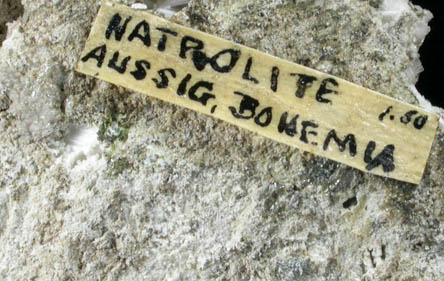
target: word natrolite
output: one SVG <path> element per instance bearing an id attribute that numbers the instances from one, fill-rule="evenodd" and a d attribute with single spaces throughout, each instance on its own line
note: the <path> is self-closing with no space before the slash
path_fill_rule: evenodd
<path id="1" fill-rule="evenodd" d="M 77 71 L 196 111 L 216 117 L 269 138 L 342 163 L 367 172 L 417 184 L 421 180 L 438 124 L 438 117 L 412 105 L 406 104 L 338 78 L 205 33 L 175 24 L 146 12 L 105 1 L 97 17 L 78 65 Z"/>

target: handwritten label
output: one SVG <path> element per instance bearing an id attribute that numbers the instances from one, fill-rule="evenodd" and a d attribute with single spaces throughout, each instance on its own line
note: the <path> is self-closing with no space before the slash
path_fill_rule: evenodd
<path id="1" fill-rule="evenodd" d="M 330 75 L 274 57 L 250 48 L 172 23 L 146 12 L 133 10 L 128 7 L 105 1 L 98 15 L 77 68 L 79 72 L 206 114 L 213 116 L 277 141 L 329 158 L 367 172 L 413 183 L 420 183 L 438 124 L 438 117 L 419 108 L 401 102 Z"/>

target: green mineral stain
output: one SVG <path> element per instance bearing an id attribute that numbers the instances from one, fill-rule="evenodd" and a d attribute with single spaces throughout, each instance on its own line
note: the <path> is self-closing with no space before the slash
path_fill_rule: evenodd
<path id="1" fill-rule="evenodd" d="M 130 127 L 129 125 L 121 121 L 116 117 L 109 116 L 101 122 L 98 134 L 99 139 L 106 142 L 113 143 L 117 140 L 121 142 L 125 142 L 127 140 Z"/>
<path id="2" fill-rule="evenodd" d="M 132 168 L 132 165 L 127 158 L 123 157 L 124 158 L 118 158 L 114 160 L 111 161 L 111 168 L 110 173 L 114 176 L 116 176 L 122 173 L 124 170 Z"/>

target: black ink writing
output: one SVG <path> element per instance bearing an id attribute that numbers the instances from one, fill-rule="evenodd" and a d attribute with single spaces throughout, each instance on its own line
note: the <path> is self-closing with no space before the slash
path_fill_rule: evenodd
<path id="1" fill-rule="evenodd" d="M 81 62 L 86 62 L 90 59 L 94 59 L 97 60 L 97 67 L 100 68 L 101 68 L 102 65 L 106 54 L 106 45 L 102 45 L 102 46 L 97 47 L 84 56 L 81 60 L 83 61 Z"/>
<path id="2" fill-rule="evenodd" d="M 115 40 L 120 41 L 122 37 L 125 32 L 127 25 L 132 18 L 131 16 L 126 19 L 123 25 L 120 25 L 122 19 L 118 12 L 111 19 L 107 28 L 105 34 L 106 39 L 110 39 L 111 36 L 114 31 L 115 36 Z"/>
<path id="3" fill-rule="evenodd" d="M 309 143 L 308 136 L 309 135 L 317 136 L 317 132 L 315 131 L 308 131 L 306 130 L 310 127 L 314 128 L 318 128 L 318 124 L 317 124 L 313 121 L 304 121 L 301 123 L 302 127 L 300 140 L 305 143 Z M 313 145 L 317 145 L 317 143 L 314 143 L 312 142 Z"/>
<path id="4" fill-rule="evenodd" d="M 188 95 L 191 100 L 196 101 L 200 103 L 205 106 L 206 106 L 207 103 L 209 99 L 214 99 L 215 95 L 205 92 L 200 96 L 200 97 L 196 95 L 197 90 L 200 88 L 204 88 L 210 91 L 214 90 L 213 89 L 213 83 L 206 81 L 199 81 L 193 85 L 188 91 Z M 179 85 L 177 92 L 177 95 L 182 96 L 187 92 L 187 86 L 190 81 L 192 77 L 192 75 L 191 74 L 187 74 L 182 80 Z"/>
<path id="5" fill-rule="evenodd" d="M 378 166 L 382 166 L 383 171 L 387 173 L 395 170 L 394 158 L 394 154 L 395 146 L 391 144 L 386 146 L 381 153 L 376 156 L 377 157 L 372 158 L 372 155 L 376 147 L 376 143 L 374 141 L 370 141 L 367 146 L 364 157 L 364 162 L 367 163 L 366 170 L 370 171 L 378 167 Z"/>
<path id="6" fill-rule="evenodd" d="M 383 121 L 385 116 L 392 111 L 393 107 L 394 106 L 389 106 L 384 112 L 379 115 L 378 119 L 381 121 Z"/>
<path id="7" fill-rule="evenodd" d="M 172 30 L 166 28 L 162 28 L 158 27 L 156 29 L 162 32 L 164 32 L 163 33 L 158 43 L 158 50 L 162 52 L 166 49 L 167 37 L 167 35 L 177 36 L 178 34 L 178 33 Z"/>
<path id="8" fill-rule="evenodd" d="M 325 152 L 328 148 L 329 144 L 332 139 L 335 141 L 339 148 L 340 153 L 341 152 L 345 151 L 347 144 L 349 144 L 349 151 L 350 155 L 354 157 L 355 156 L 357 151 L 357 147 L 355 137 L 353 134 L 349 134 L 342 140 L 338 137 L 335 130 L 333 128 L 328 134 L 324 142 L 323 147 L 323 149 Z"/>
<path id="9" fill-rule="evenodd" d="M 278 128 L 279 133 L 283 133 L 284 132 L 289 136 L 295 136 L 297 133 L 297 120 L 299 116 L 298 114 L 296 115 L 287 123 L 288 112 L 286 112 L 281 115 L 281 116 Z"/>
<path id="10" fill-rule="evenodd" d="M 217 105 L 214 105 L 211 109 L 211 114 L 215 114 L 214 113 L 217 107 Z"/>
<path id="11" fill-rule="evenodd" d="M 251 56 L 248 60 L 244 70 L 244 72 L 242 76 L 243 79 L 246 80 L 252 81 L 253 83 L 257 84 L 259 83 L 258 79 L 255 78 L 250 75 L 251 68 L 253 61 L 252 57 Z"/>
<path id="12" fill-rule="evenodd" d="M 276 92 L 278 87 L 278 79 L 280 72 L 279 68 L 275 66 L 272 68 L 271 79 L 271 90 L 274 92 Z"/>
<path id="13" fill-rule="evenodd" d="M 266 127 L 271 123 L 272 119 L 272 107 L 268 107 L 264 109 L 255 117 L 255 119 L 254 120 L 256 124 L 262 127 Z M 262 121 L 262 120 L 265 115 L 265 120 Z"/>
<path id="14" fill-rule="evenodd" d="M 193 37 L 189 36 L 184 36 L 181 41 L 180 52 L 179 56 L 184 59 L 186 59 L 186 53 L 190 50 L 194 49 L 195 50 L 199 50 L 203 49 L 204 45 L 202 41 Z M 188 44 L 191 43 L 192 43 L 192 45 Z"/>
<path id="15" fill-rule="evenodd" d="M 213 89 L 213 83 L 205 81 L 200 81 L 191 87 L 188 94 L 190 99 L 194 101 L 200 102 L 202 105 L 206 106 L 207 103 L 209 99 L 214 99 L 215 95 L 205 92 L 199 97 L 195 94 L 199 88 L 204 88 L 210 91 L 214 90 Z"/>
<path id="16" fill-rule="evenodd" d="M 417 114 L 418 112 L 414 110 L 410 111 L 408 111 L 405 115 L 400 118 L 401 123 L 405 124 L 406 125 L 410 123 L 413 116 Z"/>
<path id="17" fill-rule="evenodd" d="M 395 171 L 395 145 L 387 141 L 379 143 L 379 139 L 389 140 L 397 136 L 385 135 L 391 132 L 397 134 L 406 127 L 414 131 L 424 128 L 431 116 L 422 115 L 422 110 L 411 107 L 402 107 L 393 101 L 383 99 L 372 101 L 366 97 L 361 101 L 367 107 L 373 106 L 372 110 L 358 109 L 344 113 L 345 107 L 357 102 L 351 100 L 336 109 L 331 106 L 348 97 L 341 92 L 344 88 L 341 80 L 329 75 L 323 75 L 295 66 L 289 71 L 291 66 L 229 43 L 214 44 L 218 39 L 212 39 L 187 30 L 182 31 L 179 27 L 155 20 L 151 21 L 147 15 L 144 20 L 119 10 L 121 14 L 114 12 L 106 16 L 106 22 L 102 22 L 99 27 L 102 40 L 109 43 L 91 49 L 81 59 L 82 63 L 90 61 L 90 66 L 101 68 L 104 62 L 108 66 L 102 77 L 109 82 L 119 74 L 126 74 L 116 79 L 117 83 L 140 90 L 143 85 L 149 88 L 143 92 L 153 91 L 153 95 L 177 103 L 182 103 L 186 106 L 202 112 L 215 114 L 227 120 L 243 119 L 235 121 L 243 127 L 251 128 L 255 126 L 258 132 L 275 139 L 301 147 L 318 146 L 320 150 L 308 149 L 354 166 L 365 170 L 389 173 Z M 356 131 L 363 128 L 367 125 L 356 124 L 364 118 L 371 119 L 369 126 L 376 125 L 378 134 L 370 141 L 368 132 L 361 137 Z M 218 90 L 235 94 L 225 101 L 219 101 Z M 100 75 L 100 70 L 88 68 L 85 72 Z M 351 134 L 341 131 L 356 125 Z M 395 124 L 400 128 L 391 128 L 388 123 Z M 356 120 L 349 121 L 345 118 L 353 118 L 356 113 Z M 424 137 L 429 139 L 429 132 L 425 132 Z M 348 99 L 356 99 L 355 95 L 350 95 Z M 233 76 L 221 74 L 234 72 Z M 290 72 L 306 72 L 312 75 Z M 171 96 L 163 98 L 160 93 Z M 270 130 L 260 129 L 270 126 Z M 414 170 L 409 166 L 406 171 Z M 234 104 L 225 104 L 234 100 Z M 129 41 L 119 43 L 122 39 Z M 416 159 L 423 160 L 419 155 Z M 133 48 L 128 46 L 133 42 Z M 345 87 L 351 91 L 352 87 Z M 223 81 L 227 78 L 233 80 Z"/>
<path id="18" fill-rule="evenodd" d="M 255 99 L 248 95 L 239 92 L 235 92 L 233 93 L 242 97 L 240 104 L 238 112 L 235 107 L 230 106 L 229 108 L 235 118 L 242 119 L 249 119 L 254 117 L 256 113 L 255 112 L 256 108 L 259 106 L 259 102 Z M 251 113 L 247 114 L 243 114 L 249 111 Z"/>
<path id="19" fill-rule="evenodd" d="M 129 73 L 137 80 L 143 80 L 146 76 L 147 73 L 145 69 L 146 68 L 147 70 L 150 69 L 150 64 L 148 61 L 144 60 L 139 60 L 135 62 L 136 70 Z"/>
<path id="20" fill-rule="evenodd" d="M 187 74 L 182 80 L 179 85 L 178 89 L 177 90 L 177 95 L 182 96 L 186 94 L 187 89 L 187 85 L 190 80 L 191 80 L 192 76 L 191 74 Z"/>
<path id="21" fill-rule="evenodd" d="M 324 79 L 321 83 L 321 85 L 317 93 L 316 94 L 316 100 L 321 103 L 332 103 L 331 100 L 324 98 L 324 95 L 331 94 L 331 93 L 335 94 L 339 93 L 335 90 L 332 90 L 327 88 L 328 84 L 331 84 L 335 86 L 339 86 L 338 82 L 334 79 L 332 78 L 326 78 L 328 79 Z"/>
<path id="22" fill-rule="evenodd" d="M 416 118 L 415 117 L 414 123 L 414 127 L 419 130 L 423 128 L 425 125 L 428 119 L 428 116 L 424 115 L 422 115 L 420 116 Z"/>
<path id="23" fill-rule="evenodd" d="M 149 24 L 144 20 L 139 23 L 136 26 L 129 36 L 127 40 L 131 41 L 135 38 L 136 38 L 140 39 L 143 43 L 144 45 L 149 47 L 151 45 L 150 28 Z M 145 34 L 141 34 L 139 33 L 141 28 L 143 28 L 143 33 Z"/>
<path id="24" fill-rule="evenodd" d="M 228 73 L 233 69 L 237 62 L 240 56 L 240 51 L 232 49 L 226 49 L 219 52 L 215 55 L 209 59 L 204 52 L 197 50 L 193 51 L 193 55 L 192 59 L 195 66 L 198 71 L 202 71 L 208 63 L 214 70 L 221 73 Z M 230 60 L 228 64 L 224 65 L 219 65 L 218 60 L 221 56 L 225 55 L 226 54 L 230 55 Z"/>
<path id="25" fill-rule="evenodd" d="M 427 115 L 423 115 L 415 116 L 419 114 L 419 112 L 415 110 L 411 110 L 407 112 L 402 116 L 399 119 L 401 123 L 407 126 L 409 124 L 413 121 L 413 125 L 416 129 L 420 130 L 424 127 L 428 120 L 428 116 Z M 382 113 L 378 117 L 380 121 L 383 121 L 386 115 L 393 111 L 393 106 L 390 106 Z M 393 115 L 390 115 L 390 120 L 395 120 L 395 115 L 391 114 Z"/>
<path id="26" fill-rule="evenodd" d="M 306 90 L 312 86 L 313 82 L 317 80 L 317 78 L 316 77 L 298 73 L 292 73 L 289 75 L 294 76 L 298 76 L 298 79 L 296 83 L 297 87 L 296 94 L 295 92 L 296 97 L 301 98 L 303 98 L 306 92 Z"/>
<path id="27" fill-rule="evenodd" d="M 113 55 L 112 59 L 109 61 L 108 66 L 109 67 L 117 71 L 117 72 L 122 74 L 125 73 L 127 65 L 131 58 L 130 56 L 124 58 L 121 63 L 119 67 L 117 64 L 117 62 L 119 58 L 119 53 L 117 50 Z"/>
<path id="28" fill-rule="evenodd" d="M 176 73 L 174 69 L 170 68 L 165 68 L 167 69 L 162 69 L 158 71 L 159 76 L 161 80 L 160 82 L 157 78 L 152 78 L 152 81 L 154 81 L 156 85 L 157 88 L 162 89 L 167 88 L 169 84 L 169 80 L 167 74 L 168 73 L 174 78 L 176 78 Z"/>
<path id="29" fill-rule="evenodd" d="M 204 43 L 200 40 L 190 36 L 184 36 L 181 41 L 181 45 L 179 57 L 186 59 L 186 53 L 191 50 L 193 50 L 192 55 L 192 60 L 195 66 L 198 71 L 202 71 L 208 63 L 214 70 L 221 73 L 228 73 L 233 69 L 237 62 L 240 56 L 240 51 L 232 49 L 226 49 L 219 52 L 215 55 L 210 58 L 202 51 L 201 51 L 204 47 Z M 226 54 L 230 55 L 230 62 L 226 65 L 220 65 L 217 59 Z"/>
<path id="30" fill-rule="evenodd" d="M 419 130 L 423 128 L 427 122 L 428 118 L 429 117 L 425 115 L 421 115 L 417 117 L 416 117 L 413 123 L 414 127 Z M 400 118 L 401 123 L 405 124 L 406 125 L 410 123 L 411 122 L 414 115 L 418 114 L 418 112 L 414 110 L 410 111 L 408 111 L 405 115 Z"/>

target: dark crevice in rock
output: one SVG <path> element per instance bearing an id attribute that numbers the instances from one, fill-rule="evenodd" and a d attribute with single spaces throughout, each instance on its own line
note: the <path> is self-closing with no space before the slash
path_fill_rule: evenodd
<path id="1" fill-rule="evenodd" d="M 20 0 L 6 0 L 0 2 L 0 46 L 1 48 L 3 42 L 6 38 L 7 30 L 7 23 L 12 22 L 18 18 L 23 15 L 24 8 L 23 7 Z"/>
<path id="2" fill-rule="evenodd" d="M 433 18 L 430 22 L 431 32 L 425 39 L 424 43 L 420 49 L 421 62 L 422 62 L 425 71 L 421 73 L 417 85 L 418 91 L 434 105 L 444 108 L 444 100 L 438 90 L 441 86 L 441 78 L 444 73 L 442 66 L 444 62 L 444 55 L 442 51 L 442 34 L 444 30 L 444 9 L 441 1 L 431 1 L 411 0 L 412 3 L 426 9 L 430 10 L 433 14 Z"/>
<path id="3" fill-rule="evenodd" d="M 383 243 L 383 245 L 381 245 L 381 259 L 384 260 L 386 259 L 386 247 Z"/>
<path id="4" fill-rule="evenodd" d="M 10 106 L 11 102 L 8 95 L 7 94 L 0 91 L 0 112 L 3 112 L 8 110 Z"/>
<path id="5" fill-rule="evenodd" d="M 368 249 L 368 252 L 370 257 L 371 263 L 374 268 L 376 267 L 376 263 L 373 255 L 373 250 Z"/>
<path id="6" fill-rule="evenodd" d="M 357 205 L 357 200 L 356 196 L 354 196 L 350 198 L 343 202 L 343 208 L 350 208 Z"/>

